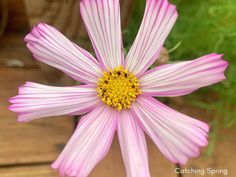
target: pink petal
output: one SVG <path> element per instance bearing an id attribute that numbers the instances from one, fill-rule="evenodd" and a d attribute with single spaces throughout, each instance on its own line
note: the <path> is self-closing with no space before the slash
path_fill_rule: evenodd
<path id="1" fill-rule="evenodd" d="M 115 131 L 117 127 L 117 111 L 114 110 L 106 106 L 101 105 L 88 114 L 83 117 L 73 135 L 60 155 L 56 161 L 52 164 L 52 168 L 59 170 L 61 176 L 67 175 L 70 176 L 83 177 L 87 177 L 91 171 L 98 162 L 102 160 L 107 153 L 111 145 Z"/>
<path id="2" fill-rule="evenodd" d="M 136 38 L 127 56 L 126 63 L 126 67 L 128 67 L 130 71 L 138 75 L 144 72 L 158 57 L 162 48 L 166 38 L 173 26 L 176 20 L 178 15 L 175 6 L 169 3 L 168 0 L 147 0 L 145 12 L 142 23 Z"/>
<path id="3" fill-rule="evenodd" d="M 130 111 L 122 111 L 121 114 L 120 118 L 118 120 L 118 135 L 121 148 L 122 154 L 126 169 L 127 175 L 125 176 L 132 177 L 150 177 L 148 163 L 148 159 L 146 142 L 144 133 L 138 122 L 135 117 L 133 117 Z"/>
<path id="4" fill-rule="evenodd" d="M 103 66 L 103 69 L 112 69 L 117 66 L 122 65 L 124 59 L 122 39 L 121 30 L 120 13 L 120 9 L 119 0 L 82 0 L 80 3 L 80 11 L 86 27 L 94 48 L 96 54 L 98 59 Z"/>
<path id="5" fill-rule="evenodd" d="M 65 115 L 77 115 L 85 113 L 91 110 L 98 104 L 99 100 L 97 94 L 96 88 L 94 85 L 90 85 L 73 87 L 55 87 L 49 86 L 28 82 L 19 88 L 19 94 L 14 97 L 8 100 L 13 104 L 9 108 L 10 110 L 15 112 L 19 114 L 18 121 L 22 121 L 25 122 L 44 117 L 52 116 Z"/>
<path id="6" fill-rule="evenodd" d="M 26 43 L 27 41 L 27 46 L 31 51 L 36 59 L 54 67 L 61 70 L 75 79 L 85 83 L 96 83 L 98 78 L 100 77 L 101 71 L 99 64 L 93 56 L 86 51 L 75 44 L 71 42 L 57 30 L 51 26 L 41 23 L 36 26 L 33 29 L 25 38 Z"/>
<path id="7" fill-rule="evenodd" d="M 168 97 L 185 95 L 190 93 L 202 87 L 217 83 L 225 79 L 224 72 L 228 65 L 228 63 L 222 59 L 222 55 L 216 54 L 210 54 L 191 61 L 186 61 L 175 64 L 169 64 L 160 66 L 150 70 L 145 73 L 140 79 L 141 88 L 144 95 L 159 96 L 166 96 Z"/>
<path id="8" fill-rule="evenodd" d="M 190 157 L 195 157 L 199 155 L 199 147 L 207 146 L 208 142 L 207 138 L 209 129 L 207 124 L 198 120 L 192 118 L 188 116 L 178 112 L 166 106 L 155 99 L 151 97 L 147 97 L 143 96 L 138 98 L 136 103 L 133 104 L 133 112 L 139 119 L 145 131 L 149 135 L 160 150 L 166 157 L 168 159 L 174 163 L 185 164 Z"/>

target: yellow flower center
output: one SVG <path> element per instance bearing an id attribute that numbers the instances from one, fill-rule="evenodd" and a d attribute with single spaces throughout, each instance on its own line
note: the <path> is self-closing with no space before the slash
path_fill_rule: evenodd
<path id="1" fill-rule="evenodd" d="M 136 76 L 132 73 L 129 73 L 127 69 L 124 69 L 121 65 L 113 70 L 109 70 L 108 72 L 104 72 L 102 77 L 100 78 L 99 79 L 97 86 L 97 90 L 102 101 L 108 105 L 119 110 L 119 111 L 123 109 L 128 109 L 130 108 L 132 103 L 136 100 L 136 98 L 141 92 L 139 85 L 139 81 Z"/>

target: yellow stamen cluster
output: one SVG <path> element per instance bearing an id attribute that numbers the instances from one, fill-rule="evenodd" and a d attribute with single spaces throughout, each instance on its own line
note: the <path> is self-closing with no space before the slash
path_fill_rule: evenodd
<path id="1" fill-rule="evenodd" d="M 133 103 L 136 99 L 136 98 L 141 92 L 139 85 L 139 81 L 135 76 L 133 73 L 129 73 L 127 69 L 124 69 L 121 65 L 113 70 L 109 70 L 108 72 L 104 72 L 102 77 L 99 80 L 97 86 L 98 86 L 97 90 L 102 101 L 108 105 L 119 110 L 119 111 L 123 109 L 128 109 L 131 107 L 132 101 Z"/>

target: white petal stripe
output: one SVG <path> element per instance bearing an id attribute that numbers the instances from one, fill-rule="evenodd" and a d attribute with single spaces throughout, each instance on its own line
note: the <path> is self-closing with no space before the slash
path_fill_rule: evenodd
<path id="1" fill-rule="evenodd" d="M 18 113 L 18 121 L 25 122 L 44 117 L 52 116 L 65 115 L 79 115 L 87 112 L 91 110 L 98 105 L 99 99 L 97 95 L 96 88 L 94 85 L 81 86 L 73 87 L 57 87 L 49 86 L 28 82 L 19 88 L 19 95 L 9 99 L 9 101 L 13 104 L 8 108 L 12 111 Z"/>
<path id="2" fill-rule="evenodd" d="M 117 128 L 117 111 L 112 110 L 106 106 L 99 106 L 91 112 L 83 117 L 79 123 L 73 135 L 67 144 L 63 151 L 58 158 L 52 165 L 53 168 L 59 170 L 61 176 L 68 175 L 66 176 L 87 177 L 91 171 L 98 162 L 102 160 L 107 153 L 111 145 L 113 138 L 115 132 Z"/>
<path id="3" fill-rule="evenodd" d="M 168 97 L 185 95 L 190 93 L 202 87 L 217 83 L 225 79 L 224 72 L 228 65 L 226 61 L 222 59 L 222 55 L 218 54 L 210 54 L 191 61 L 186 61 L 174 64 L 170 64 L 157 67 L 148 71 L 142 76 L 140 78 L 140 83 L 142 92 L 144 95 L 157 96 L 166 96 Z"/>
<path id="4" fill-rule="evenodd" d="M 148 165 L 148 158 L 146 142 L 144 133 L 138 122 L 138 120 L 134 117 L 133 116 L 129 110 L 125 111 L 120 112 L 120 117 L 118 120 L 118 136 L 121 148 L 122 156 L 125 164 L 127 175 L 125 176 L 130 177 L 150 177 Z"/>
<path id="5" fill-rule="evenodd" d="M 185 164 L 189 157 L 195 157 L 199 155 L 199 147 L 207 146 L 208 142 L 207 139 L 209 128 L 207 124 L 203 122 L 197 120 L 178 112 L 168 107 L 151 97 L 143 97 L 138 98 L 137 102 L 133 104 L 133 112 L 139 119 L 147 134 L 149 135 L 160 150 L 166 157 L 166 158 L 175 163 Z"/>
<path id="6" fill-rule="evenodd" d="M 82 0 L 80 3 L 80 9 L 82 17 L 91 40 L 97 57 L 100 62 L 105 70 L 112 69 L 118 66 L 123 64 L 124 56 L 123 51 L 122 36 L 121 32 L 120 9 L 119 0 Z"/>
<path id="7" fill-rule="evenodd" d="M 136 38 L 129 52 L 125 61 L 126 65 L 129 69 L 129 71 L 133 72 L 137 75 L 142 74 L 157 58 L 162 48 L 166 38 L 173 26 L 177 18 L 177 14 L 176 7 L 168 2 L 167 0 L 147 0 L 145 12 L 142 23 Z"/>
<path id="8" fill-rule="evenodd" d="M 27 41 L 27 46 L 31 51 L 36 59 L 54 67 L 64 72 L 73 78 L 84 83 L 96 83 L 101 74 L 101 70 L 98 62 L 95 58 L 86 51 L 75 44 L 71 42 L 57 30 L 51 26 L 41 23 L 36 26 L 33 29 L 25 38 L 26 43 Z"/>

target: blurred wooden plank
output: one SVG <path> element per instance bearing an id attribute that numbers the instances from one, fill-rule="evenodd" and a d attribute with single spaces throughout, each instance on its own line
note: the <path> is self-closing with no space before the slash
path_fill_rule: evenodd
<path id="1" fill-rule="evenodd" d="M 116 136 L 110 150 L 109 151 L 107 155 L 102 162 L 101 162 L 95 167 L 90 176 L 91 177 L 124 177 L 126 176 L 125 169 L 122 158 L 120 150 L 120 148 L 117 136 Z M 157 147 L 153 144 L 151 140 L 147 137 L 148 150 L 149 160 L 150 173 L 152 177 L 160 176 L 169 177 L 176 177 L 176 175 L 174 172 L 174 165 L 167 160 L 160 152 Z"/>
<path id="2" fill-rule="evenodd" d="M 92 171 L 92 172 L 89 177 L 124 177 L 126 176 L 124 167 L 121 155 L 118 140 L 116 136 L 115 139 L 110 150 L 104 160 L 97 165 Z M 55 172 L 50 168 L 50 164 L 44 164 L 46 165 L 42 165 L 23 167 L 1 168 L 0 169 L 0 173 L 1 177 L 39 177 L 43 176 L 46 177 L 51 177 L 58 176 L 57 172 Z M 148 140 L 149 148 L 149 157 L 151 172 L 151 176 L 162 176 L 175 177 L 175 175 L 173 171 L 173 165 L 162 157 L 162 155 L 158 152 L 156 147 Z"/>
<path id="3" fill-rule="evenodd" d="M 32 59 L 32 56 L 26 47 L 24 42 L 23 40 L 25 36 L 25 34 L 23 33 L 5 33 L 0 39 L 0 66 L 3 67 L 10 67 L 11 61 L 14 60 L 18 60 L 22 63 L 24 67 L 29 68 L 36 68 L 37 66 L 37 61 L 36 63 L 34 59 Z"/>
<path id="4" fill-rule="evenodd" d="M 147 137 L 148 150 L 149 156 L 149 164 L 151 175 L 153 177 L 163 176 L 164 177 L 176 177 L 176 175 L 174 172 L 174 164 L 167 160 L 164 156 L 159 150 L 157 146 L 152 142 L 152 140 Z"/>
<path id="5" fill-rule="evenodd" d="M 54 171 L 47 165 L 41 165 L 37 166 L 22 167 L 6 168 L 1 169 L 0 167 L 0 173 L 1 177 L 58 177 L 58 174 Z"/>
<path id="6" fill-rule="evenodd" d="M 8 12 L 8 19 L 7 21 L 8 23 L 6 28 L 5 31 L 12 32 L 24 32 L 28 30 L 29 29 L 29 25 L 23 0 L 7 0 Z"/>
<path id="7" fill-rule="evenodd" d="M 107 155 L 102 162 L 101 162 L 95 167 L 90 176 L 91 177 L 111 177 L 109 176 L 116 177 L 124 177 L 126 176 L 125 169 L 122 158 L 120 150 L 120 148 L 117 136 L 116 136 L 110 150 L 109 151 Z M 149 159 L 149 163 L 151 176 L 155 177 L 156 176 L 164 176 L 173 177 L 177 176 L 174 173 L 173 169 L 174 165 L 167 161 L 159 151 L 155 145 L 148 138 L 148 143 Z"/>
<path id="8" fill-rule="evenodd" d="M 0 166 L 2 166 L 29 163 L 50 162 L 54 160 L 62 149 L 67 140 L 72 133 L 73 125 L 73 119 L 64 116 L 51 118 L 47 118 L 39 120 L 34 121 L 29 123 L 18 123 L 16 120 L 16 114 L 11 112 L 7 108 L 10 104 L 7 102 L 8 98 L 15 95 L 18 89 L 18 87 L 26 81 L 36 81 L 40 83 L 43 83 L 39 70 L 7 69 L 1 69 L 0 72 L 1 77 L 0 78 L 0 100 L 1 98 L 0 105 L 1 118 L 0 129 Z"/>
<path id="9" fill-rule="evenodd" d="M 44 22 L 52 25 L 56 28 L 64 33 L 68 37 L 74 38 L 77 34 L 78 36 L 79 28 L 80 30 L 81 21 L 79 17 L 79 9 L 77 4 L 77 0 L 63 1 L 54 1 L 40 0 L 36 1 L 28 0 L 24 0 L 24 3 L 26 7 L 26 10 L 31 28 L 36 24 L 40 22 Z"/>
<path id="10" fill-rule="evenodd" d="M 1 0 L 0 3 L 0 37 L 2 36 L 3 32 L 4 32 L 7 25 L 8 19 L 8 7 L 7 0 Z"/>
<path id="11" fill-rule="evenodd" d="M 22 68 L 35 69 L 40 68 L 41 70 L 40 74 L 41 74 L 42 79 L 43 77 L 47 83 L 55 83 L 59 85 L 71 84 L 75 81 L 69 77 L 62 72 L 51 66 L 45 64 L 36 60 L 33 58 L 31 53 L 27 48 L 23 40 L 26 34 L 20 33 L 5 33 L 0 40 L 0 67 L 18 67 Z"/>
<path id="12" fill-rule="evenodd" d="M 80 11 L 79 6 L 79 4 L 77 0 L 64 1 L 56 1 L 40 0 L 36 1 L 28 0 L 24 0 L 24 3 L 26 7 L 26 11 L 28 16 L 29 22 L 31 27 L 40 22 L 44 22 L 52 25 L 63 32 L 68 37 L 72 38 L 76 38 L 76 36 L 82 37 L 87 36 L 87 34 L 84 30 L 83 22 L 82 22 L 79 11 Z M 121 0 L 120 5 L 121 3 L 121 17 L 122 27 L 126 27 L 130 18 L 135 4 L 134 0 Z"/>
<path id="13" fill-rule="evenodd" d="M 119 145 L 117 136 L 115 136 L 114 140 L 110 149 L 108 153 L 105 157 L 92 171 L 89 177 L 110 177 L 108 176 L 117 177 L 124 177 L 125 175 L 125 171 L 122 159 Z"/>

